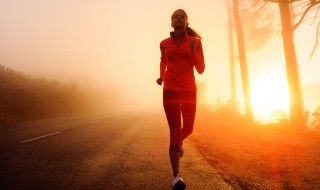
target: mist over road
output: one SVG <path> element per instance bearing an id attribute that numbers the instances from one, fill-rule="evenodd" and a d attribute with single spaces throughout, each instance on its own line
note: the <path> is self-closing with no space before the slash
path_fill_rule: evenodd
<path id="1" fill-rule="evenodd" d="M 172 176 L 168 154 L 169 133 L 164 115 L 157 113 L 142 114 L 138 113 L 111 113 L 45 120 L 0 127 L 0 155 L 1 159 L 0 166 L 0 189 L 111 189 L 170 189 Z M 181 162 L 181 172 L 187 184 L 187 189 L 230 189 L 196 150 L 188 140 L 185 144 L 185 154 Z"/>

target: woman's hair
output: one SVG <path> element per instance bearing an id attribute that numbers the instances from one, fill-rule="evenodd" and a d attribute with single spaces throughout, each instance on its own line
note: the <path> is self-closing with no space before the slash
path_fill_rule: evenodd
<path id="1" fill-rule="evenodd" d="M 199 33 L 198 33 L 193 29 L 188 26 L 187 25 L 186 30 L 189 36 L 196 37 L 200 39 L 202 39 L 202 38 Z M 178 10 L 174 11 L 171 17 L 171 20 L 173 20 L 173 18 L 174 14 L 178 11 L 182 11 L 185 15 L 185 16 L 188 20 L 188 16 L 185 10 L 181 9 L 176 9 Z"/>

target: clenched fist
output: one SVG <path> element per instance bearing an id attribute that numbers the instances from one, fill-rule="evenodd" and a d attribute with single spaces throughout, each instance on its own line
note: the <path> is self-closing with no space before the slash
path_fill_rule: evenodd
<path id="1" fill-rule="evenodd" d="M 161 86 L 163 81 L 163 78 L 161 77 L 156 80 L 157 84 Z"/>

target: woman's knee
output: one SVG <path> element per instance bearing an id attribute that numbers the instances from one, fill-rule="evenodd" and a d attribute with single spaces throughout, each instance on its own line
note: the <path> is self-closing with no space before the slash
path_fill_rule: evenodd
<path id="1" fill-rule="evenodd" d="M 185 136 L 186 137 L 192 134 L 193 130 L 193 126 L 188 126 L 190 127 L 185 127 L 182 129 L 184 137 Z"/>

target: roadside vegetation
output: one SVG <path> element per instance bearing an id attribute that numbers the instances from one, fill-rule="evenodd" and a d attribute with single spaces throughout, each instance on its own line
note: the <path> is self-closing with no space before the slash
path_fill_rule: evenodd
<path id="1" fill-rule="evenodd" d="M 35 78 L 23 73 L 17 72 L 0 64 L 0 124 L 5 124 L 25 121 L 48 118 L 81 114 L 97 111 L 112 107 L 114 101 L 109 96 L 104 94 L 101 92 L 94 91 L 74 83 L 66 84 L 44 78 Z"/>

